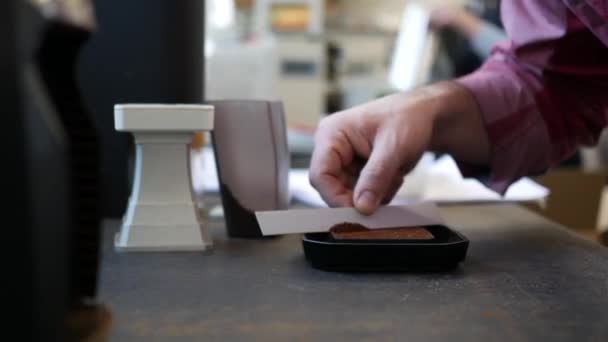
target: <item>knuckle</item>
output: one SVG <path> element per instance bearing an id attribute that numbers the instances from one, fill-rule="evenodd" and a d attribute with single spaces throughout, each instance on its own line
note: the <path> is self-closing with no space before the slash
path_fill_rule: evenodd
<path id="1" fill-rule="evenodd" d="M 319 121 L 318 125 L 318 129 L 322 130 L 327 128 L 327 126 L 331 123 L 332 119 L 332 116 L 326 116 Z"/>
<path id="2" fill-rule="evenodd" d="M 379 182 L 388 181 L 389 179 L 389 173 L 386 167 L 382 166 L 384 165 L 374 164 L 376 165 L 368 165 L 366 169 L 366 176 L 370 181 L 375 182 Z"/>
<path id="3" fill-rule="evenodd" d="M 319 182 L 320 175 L 318 171 L 315 171 L 311 169 L 309 175 L 309 181 L 310 185 L 317 189 Z"/>

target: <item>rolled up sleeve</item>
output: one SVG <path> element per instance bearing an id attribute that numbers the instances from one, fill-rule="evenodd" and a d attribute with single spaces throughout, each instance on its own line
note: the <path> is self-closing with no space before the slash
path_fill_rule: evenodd
<path id="1" fill-rule="evenodd" d="M 551 141 L 544 118 L 541 114 L 533 95 L 541 85 L 537 78 L 518 71 L 518 66 L 495 56 L 483 65 L 481 69 L 457 81 L 471 92 L 477 103 L 482 114 L 492 151 L 492 157 L 490 165 L 490 174 L 483 178 L 487 186 L 500 193 L 504 193 L 511 184 L 519 178 L 526 175 L 542 173 L 551 165 L 552 148 Z M 476 168 L 460 163 L 464 176 L 486 176 L 480 174 Z"/>
<path id="2" fill-rule="evenodd" d="M 603 129 L 607 125 L 608 109 L 608 48 L 587 29 L 579 29 L 550 44 L 541 45 L 533 54 L 527 46 L 518 49 L 499 47 L 479 70 L 456 81 L 469 90 L 475 99 L 482 114 L 492 151 L 489 174 L 481 175 L 479 169 L 460 163 L 463 175 L 481 178 L 491 189 L 503 194 L 513 182 L 524 176 L 538 175 L 571 156 L 582 146 L 590 146 L 596 144 Z M 549 55 L 544 64 L 538 64 L 538 55 Z"/>

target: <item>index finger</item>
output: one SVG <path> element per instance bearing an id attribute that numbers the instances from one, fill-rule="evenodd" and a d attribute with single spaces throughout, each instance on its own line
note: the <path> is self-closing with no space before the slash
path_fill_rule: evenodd
<path id="1" fill-rule="evenodd" d="M 353 153 L 345 142 L 339 141 L 339 137 L 323 135 L 325 133 L 320 133 L 316 140 L 310 167 L 310 182 L 313 187 L 319 191 L 320 195 L 329 206 L 353 206 L 353 190 L 349 179 L 351 176 L 344 170 L 353 157 Z"/>
<path id="2" fill-rule="evenodd" d="M 327 163 L 331 163 L 336 162 L 330 157 L 317 159 L 321 161 L 319 164 L 311 164 L 310 175 L 310 183 L 319 193 L 325 202 L 331 207 L 353 207 L 353 189 L 348 186 L 347 175 L 341 170 L 336 171 L 331 168 L 321 167 L 329 165 Z M 323 160 L 327 160 L 326 164 Z"/>

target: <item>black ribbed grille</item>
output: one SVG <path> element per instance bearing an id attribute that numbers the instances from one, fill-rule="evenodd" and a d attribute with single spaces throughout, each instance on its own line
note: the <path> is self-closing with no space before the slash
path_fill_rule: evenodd
<path id="1" fill-rule="evenodd" d="M 76 80 L 76 62 L 81 46 L 89 38 L 89 32 L 62 23 L 53 23 L 47 30 L 42 42 L 37 59 L 42 78 L 67 132 L 69 143 L 70 182 L 71 190 L 70 204 L 73 212 L 70 242 L 70 294 L 73 300 L 85 297 L 93 297 L 96 293 L 101 231 L 100 198 L 100 151 L 96 126 L 84 106 Z"/>

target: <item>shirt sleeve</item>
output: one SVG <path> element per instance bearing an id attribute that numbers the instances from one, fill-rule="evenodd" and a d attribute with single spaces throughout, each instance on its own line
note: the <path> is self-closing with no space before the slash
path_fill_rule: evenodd
<path id="1" fill-rule="evenodd" d="M 542 43 L 533 40 L 528 44 L 516 46 L 511 42 L 495 47 L 492 55 L 479 70 L 456 81 L 471 92 L 481 111 L 492 149 L 492 157 L 489 174 L 482 175 L 479 170 L 460 163 L 463 174 L 483 178 L 489 187 L 502 194 L 513 182 L 524 176 L 540 174 L 575 153 L 581 145 L 594 145 L 607 122 L 608 110 L 608 49 L 591 31 L 580 26 L 580 22 L 568 20 L 563 37 Z"/>

